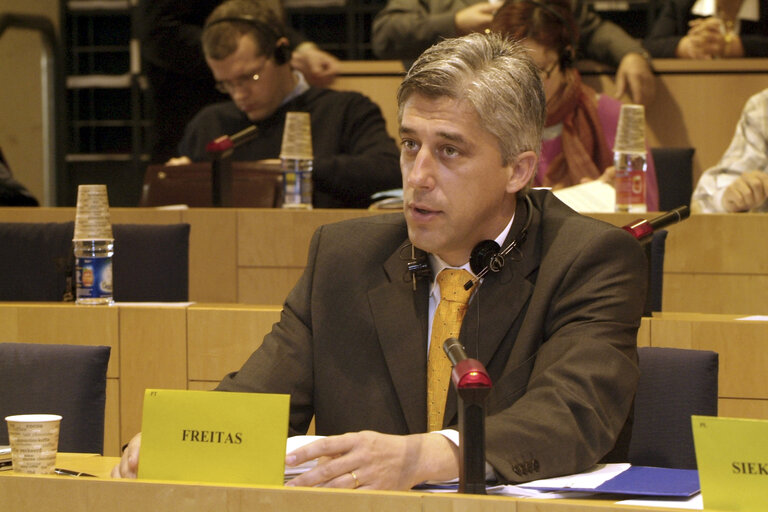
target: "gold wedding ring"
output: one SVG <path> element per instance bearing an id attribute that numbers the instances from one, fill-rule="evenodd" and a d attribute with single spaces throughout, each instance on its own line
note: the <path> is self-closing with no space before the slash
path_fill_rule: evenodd
<path id="1" fill-rule="evenodd" d="M 360 485 L 360 483 L 354 471 L 350 471 L 349 474 L 353 477 L 355 485 L 354 486 L 355 489 L 359 487 Z"/>

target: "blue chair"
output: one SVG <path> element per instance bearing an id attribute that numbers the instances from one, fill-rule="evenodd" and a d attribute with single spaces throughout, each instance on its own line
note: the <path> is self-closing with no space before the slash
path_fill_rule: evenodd
<path id="1" fill-rule="evenodd" d="M 696 461 L 691 423 L 691 414 L 717 416 L 718 384 L 718 354 L 714 351 L 652 347 L 639 347 L 638 352 L 641 373 L 634 405 L 634 417 L 628 459 L 634 465 L 689 469 L 696 469 Z"/>
<path id="2" fill-rule="evenodd" d="M 62 452 L 103 453 L 106 388 L 106 374 L 111 348 L 107 346 L 66 345 L 25 343 L 0 343 L 0 421 L 9 415 L 42 413 L 62 415 L 58 450 Z M 6 421 L 0 422 L 0 444 L 8 444 L 8 434 Z"/>
<path id="3" fill-rule="evenodd" d="M 177 302 L 188 301 L 189 247 L 190 224 L 185 223 L 173 224 L 114 224 L 115 252 L 113 263 L 114 300 L 124 302 L 162 301 Z M 59 223 L 0 223 L 0 301 L 74 301 L 74 257 L 72 245 L 74 222 Z"/>

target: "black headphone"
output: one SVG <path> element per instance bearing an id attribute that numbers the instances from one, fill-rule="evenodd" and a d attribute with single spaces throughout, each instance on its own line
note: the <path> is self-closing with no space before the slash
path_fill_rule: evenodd
<path id="1" fill-rule="evenodd" d="M 243 23 L 247 23 L 256 28 L 257 30 L 266 34 L 272 39 L 274 47 L 273 50 L 273 56 L 277 65 L 282 65 L 290 61 L 292 52 L 290 45 L 278 44 L 279 39 L 287 36 L 281 33 L 274 27 L 250 15 L 245 15 L 223 17 L 211 21 L 205 24 L 203 31 L 204 31 L 217 24 L 226 22 L 235 23 L 239 22 Z"/>
<path id="2" fill-rule="evenodd" d="M 514 250 L 526 240 L 528 231 L 533 218 L 533 205 L 529 195 L 524 196 L 527 208 L 525 221 L 521 230 L 507 246 L 502 250 L 494 240 L 485 240 L 478 243 L 473 249 L 470 255 L 470 267 L 475 276 L 463 286 L 467 290 L 471 287 L 490 271 L 496 273 L 502 270 L 505 263 L 504 257 Z M 415 248 L 412 244 L 406 243 L 401 247 L 401 251 L 410 245 L 411 255 L 407 265 L 407 271 L 413 284 L 413 289 L 416 290 L 416 280 L 425 277 L 431 277 L 432 272 L 425 252 Z"/>
<path id="3" fill-rule="evenodd" d="M 569 39 L 570 42 L 561 51 L 559 57 L 559 62 L 561 69 L 565 70 L 575 65 L 575 48 L 576 42 L 571 33 Z M 558 20 L 565 30 L 569 29 L 571 25 L 567 21 L 563 15 L 551 6 L 538 0 L 517 0 L 517 1 L 530 4 L 542 9 Z"/>

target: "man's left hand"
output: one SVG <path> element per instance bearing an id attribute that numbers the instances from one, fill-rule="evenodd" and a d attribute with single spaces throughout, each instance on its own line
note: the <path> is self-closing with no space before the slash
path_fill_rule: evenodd
<path id="1" fill-rule="evenodd" d="M 317 458 L 317 466 L 289 481 L 286 485 L 347 488 L 406 490 L 427 480 L 449 480 L 458 477 L 458 447 L 441 434 L 388 435 L 370 431 L 364 431 L 323 438 L 298 449 L 286 455 L 286 466 L 295 466 Z"/>
<path id="2" fill-rule="evenodd" d="M 625 55 L 622 59 L 617 70 L 616 77 L 616 97 L 619 98 L 627 93 L 635 104 L 649 105 L 654 99 L 656 86 L 655 77 L 647 60 L 641 54 L 632 52 Z"/>

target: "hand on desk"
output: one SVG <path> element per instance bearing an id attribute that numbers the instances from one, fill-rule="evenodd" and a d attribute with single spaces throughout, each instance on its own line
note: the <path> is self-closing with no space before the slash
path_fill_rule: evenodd
<path id="1" fill-rule="evenodd" d="M 449 480 L 458 477 L 459 458 L 458 447 L 441 434 L 417 434 L 405 436 L 388 435 L 370 431 L 363 431 L 320 439 L 295 450 L 286 456 L 286 466 L 296 466 L 317 458 L 318 466 L 289 481 L 286 486 L 298 486 L 406 490 L 427 480 Z"/>
<path id="2" fill-rule="evenodd" d="M 459 459 L 458 447 L 441 434 L 417 434 L 405 436 L 388 435 L 370 431 L 365 431 L 323 438 L 298 448 L 286 456 L 286 466 L 296 466 L 318 458 L 316 467 L 290 480 L 287 485 L 347 488 L 388 489 L 406 490 L 420 483 L 430 480 L 450 480 L 458 477 Z M 120 463 L 114 467 L 111 473 L 112 478 L 136 478 L 138 470 L 141 432 L 131 439 L 123 453 Z"/>
<path id="3" fill-rule="evenodd" d="M 768 173 L 760 170 L 752 170 L 743 174 L 731 184 L 728 187 L 723 193 L 722 198 L 722 205 L 726 212 L 737 212 L 746 211 L 759 206 L 768 198 Z"/>
<path id="4" fill-rule="evenodd" d="M 114 467 L 111 473 L 111 478 L 136 478 L 138 469 L 139 457 L 139 451 L 141 443 L 141 433 L 139 433 L 131 439 L 123 453 L 119 464 Z"/>

